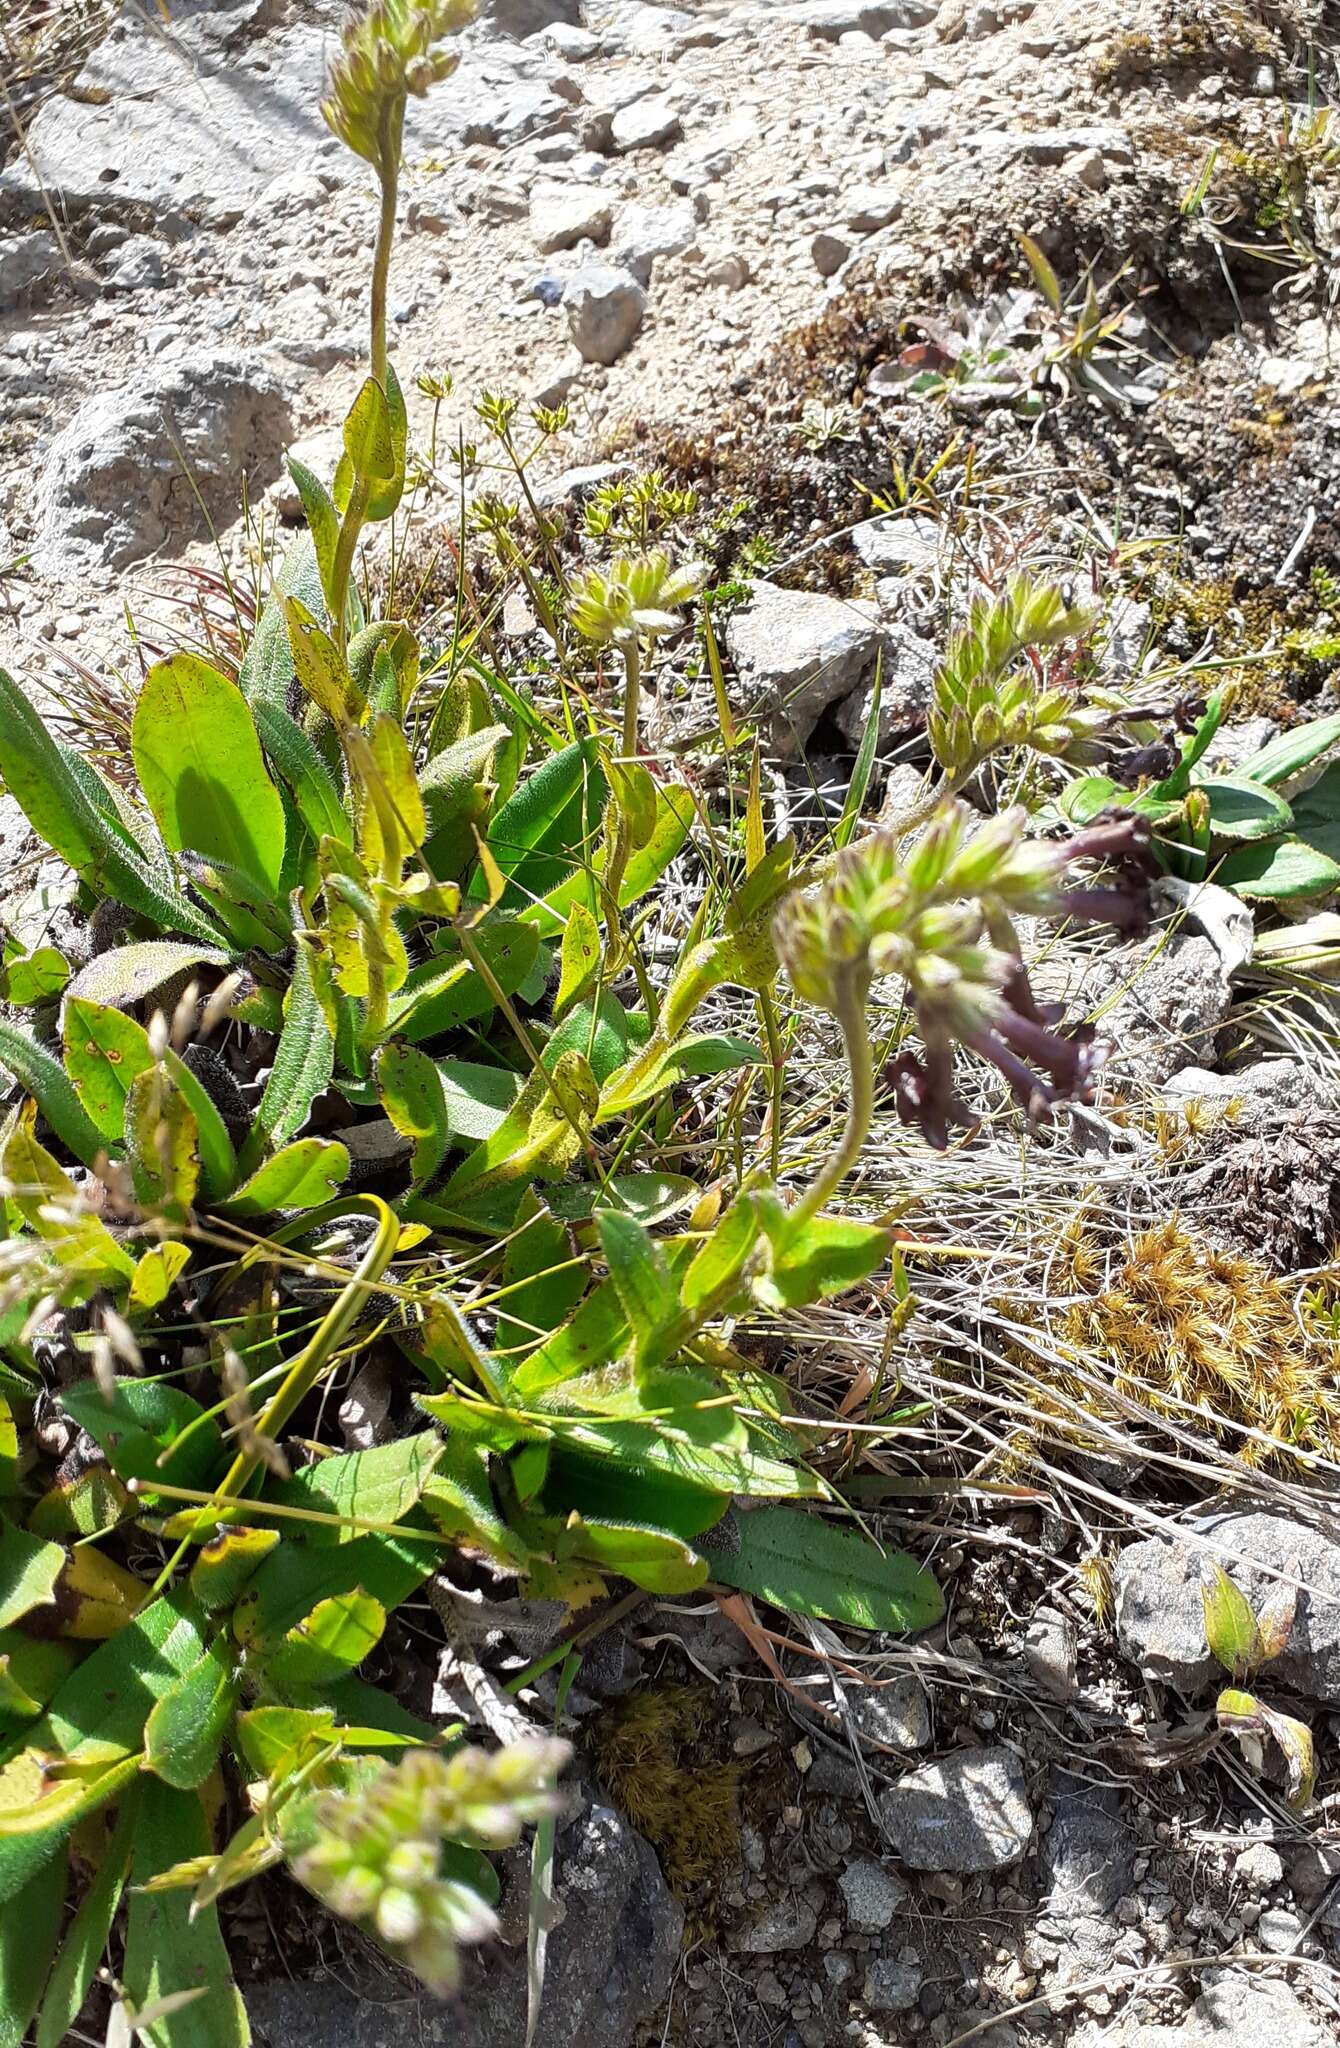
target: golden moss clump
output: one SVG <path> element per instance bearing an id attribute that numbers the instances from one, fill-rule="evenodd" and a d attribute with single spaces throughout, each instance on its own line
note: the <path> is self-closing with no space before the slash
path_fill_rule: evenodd
<path id="1" fill-rule="evenodd" d="M 713 1695 L 707 1687 L 669 1684 L 637 1691 L 601 1713 L 589 1727 L 589 1748 L 596 1772 L 616 1805 L 657 1850 L 669 1885 L 683 1899 L 739 1854 L 739 1765 L 713 1753 L 722 1721 Z"/>
<path id="2" fill-rule="evenodd" d="M 1212 653 L 1227 664 L 1214 678 L 1216 688 L 1233 684 L 1230 723 L 1263 716 L 1287 725 L 1299 715 L 1298 697 L 1319 682 L 1340 651 L 1336 622 L 1313 588 L 1301 593 L 1274 587 L 1240 593 L 1232 577 L 1204 581 L 1172 579 L 1158 596 L 1157 610 L 1161 627 L 1177 625 L 1191 648 L 1209 641 Z"/>
<path id="3" fill-rule="evenodd" d="M 1062 1330 L 1071 1346 L 1109 1361 L 1116 1391 L 1154 1411 L 1186 1419 L 1188 1409 L 1201 1415 L 1215 1436 L 1232 1435 L 1240 1460 L 1256 1466 L 1292 1449 L 1340 1455 L 1340 1343 L 1301 1322 L 1296 1305 L 1296 1283 L 1276 1275 L 1256 1260 L 1220 1250 L 1173 1219 L 1136 1237 L 1107 1287 L 1070 1307 Z M 1088 1260 L 1069 1259 L 1075 1284 L 1084 1288 Z M 1257 1432 L 1266 1442 L 1236 1437 L 1240 1428 Z"/>

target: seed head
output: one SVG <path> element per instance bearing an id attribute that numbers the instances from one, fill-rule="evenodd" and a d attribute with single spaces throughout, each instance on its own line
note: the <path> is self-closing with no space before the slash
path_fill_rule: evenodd
<path id="1" fill-rule="evenodd" d="M 343 29 L 341 52 L 331 65 L 330 90 L 320 109 L 328 126 L 351 149 L 375 165 L 381 165 L 388 147 L 398 156 L 405 99 L 410 95 L 420 97 L 456 69 L 460 56 L 437 46 L 475 18 L 475 0 L 377 0 Z"/>

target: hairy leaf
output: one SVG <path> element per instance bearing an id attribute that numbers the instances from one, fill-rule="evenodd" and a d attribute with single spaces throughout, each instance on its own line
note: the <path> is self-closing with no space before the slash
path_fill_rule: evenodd
<path id="1" fill-rule="evenodd" d="M 240 871 L 271 902 L 278 894 L 285 840 L 283 806 L 267 772 L 250 710 L 240 688 L 198 656 L 183 651 L 153 665 L 142 683 L 134 714 L 131 743 L 141 787 L 168 846 L 179 853 L 188 849 Z"/>
<path id="2" fill-rule="evenodd" d="M 870 1630 L 909 1632 L 932 1626 L 944 1613 L 944 1599 L 933 1577 L 917 1561 L 904 1553 L 884 1551 L 859 1530 L 836 1526 L 817 1517 L 776 1506 L 738 1516 L 738 1550 L 710 1549 L 710 1574 L 719 1581 L 768 1601 L 779 1608 Z"/>

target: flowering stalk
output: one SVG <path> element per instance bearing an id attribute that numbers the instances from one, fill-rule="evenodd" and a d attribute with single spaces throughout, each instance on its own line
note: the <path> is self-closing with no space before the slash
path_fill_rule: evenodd
<path id="1" fill-rule="evenodd" d="M 373 380 L 387 390 L 387 305 L 390 262 L 395 228 L 405 112 L 409 95 L 420 97 L 458 66 L 459 57 L 438 47 L 443 37 L 463 27 L 475 14 L 473 0 L 375 0 L 366 12 L 344 28 L 341 51 L 331 68 L 329 96 L 321 103 L 322 116 L 336 136 L 373 166 L 380 186 L 380 208 L 370 293 L 370 367 Z M 331 578 L 332 632 L 342 654 L 346 645 L 348 591 L 354 556 L 371 497 L 370 480 L 354 475 L 339 528 Z"/>
<path id="2" fill-rule="evenodd" d="M 1126 885 L 1095 890 L 1063 887 L 1064 872 L 1077 859 L 1147 858 L 1149 834 L 1146 822 L 1129 817 L 1101 823 L 1063 843 L 1025 840 L 1023 810 L 1008 811 L 969 837 L 967 808 L 953 803 L 942 808 L 918 843 L 903 853 L 899 836 L 881 831 L 843 851 L 821 886 L 788 898 L 774 924 L 777 949 L 798 994 L 830 1012 L 840 1023 L 851 1077 L 851 1102 L 844 1136 L 800 1206 L 806 1216 L 828 1200 L 858 1155 L 872 1115 L 871 1052 L 865 1014 L 872 982 L 883 975 L 901 976 L 923 1037 L 923 1052 L 903 1051 L 889 1069 L 900 1119 L 918 1124 L 932 1144 L 942 1147 L 958 1110 L 952 1087 L 952 1045 L 961 1043 L 993 1062 L 1030 1115 L 1036 1117 L 1062 1096 L 1082 1095 L 1097 1064 L 1090 1040 L 1059 1034 L 1060 1012 L 1035 1003 L 1011 920 L 1017 914 L 1081 917 L 1132 929 L 1144 915 L 1143 890 Z"/>

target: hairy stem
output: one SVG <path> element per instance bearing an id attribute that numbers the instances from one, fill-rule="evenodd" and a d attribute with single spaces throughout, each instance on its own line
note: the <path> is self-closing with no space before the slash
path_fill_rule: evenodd
<path id="1" fill-rule="evenodd" d="M 387 372 L 386 332 L 388 280 L 397 209 L 400 151 L 405 102 L 403 96 L 388 102 L 382 114 L 377 172 L 381 189 L 381 205 L 372 276 L 370 307 L 370 367 L 373 378 L 385 391 Z M 331 578 L 332 635 L 342 656 L 347 646 L 348 593 L 354 557 L 369 502 L 370 485 L 367 479 L 355 476 L 339 530 Z"/>
<path id="2" fill-rule="evenodd" d="M 794 1223 L 803 1223 L 816 1214 L 834 1194 L 859 1159 L 871 1125 L 874 1103 L 874 1066 L 866 1007 L 866 978 L 863 965 L 849 963 L 838 977 L 836 1014 L 842 1034 L 849 1075 L 850 1090 L 847 1117 L 841 1137 L 811 1185 L 791 1213 Z"/>

